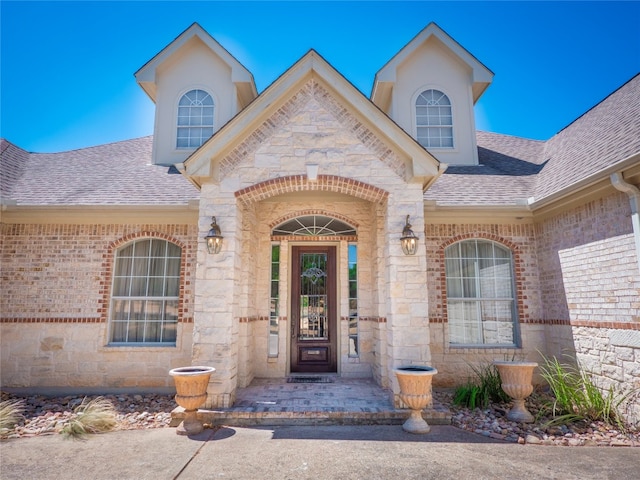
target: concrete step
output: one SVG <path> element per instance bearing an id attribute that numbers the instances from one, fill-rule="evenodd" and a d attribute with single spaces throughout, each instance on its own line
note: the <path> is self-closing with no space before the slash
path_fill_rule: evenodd
<path id="1" fill-rule="evenodd" d="M 397 410 L 365 412 L 361 411 L 337 411 L 333 408 L 326 411 L 244 411 L 230 409 L 226 410 L 208 410 L 202 409 L 198 411 L 198 417 L 204 424 L 234 426 L 272 426 L 295 425 L 377 425 L 402 424 L 409 417 L 409 410 Z M 445 407 L 436 407 L 423 410 L 423 418 L 431 425 L 449 425 L 451 421 L 451 413 Z M 177 426 L 184 417 L 184 410 L 181 406 L 172 411 L 171 426 Z"/>

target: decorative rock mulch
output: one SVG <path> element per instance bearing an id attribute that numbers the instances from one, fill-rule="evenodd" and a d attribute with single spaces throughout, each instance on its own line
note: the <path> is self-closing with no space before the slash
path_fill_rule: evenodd
<path id="1" fill-rule="evenodd" d="M 23 420 L 1 438 L 9 438 L 30 437 L 38 435 L 46 435 L 59 433 L 67 420 L 72 416 L 74 408 L 82 403 L 84 396 L 49 397 L 39 396 L 21 397 L 2 392 L 1 400 L 24 400 Z M 177 405 L 172 395 L 103 395 L 103 397 L 112 402 L 117 411 L 117 425 L 116 430 L 130 430 L 168 427 L 171 420 L 171 412 Z M 89 400 L 96 398 L 97 394 L 85 397 Z"/>
<path id="2" fill-rule="evenodd" d="M 458 428 L 491 438 L 524 444 L 533 444 L 567 446 L 631 446 L 640 447 L 640 432 L 636 429 L 628 429 L 624 432 L 602 422 L 593 422 L 544 427 L 549 418 L 543 418 L 538 422 L 530 424 L 524 424 L 507 420 L 506 415 L 511 406 L 507 404 L 493 404 L 485 409 L 470 409 L 453 405 L 452 398 L 452 393 L 443 391 L 434 391 L 434 397 L 443 404 L 448 406 L 452 414 L 452 424 Z M 540 396 L 531 396 L 526 403 L 527 409 L 536 417 L 546 400 Z"/>
<path id="3" fill-rule="evenodd" d="M 567 446 L 631 446 L 640 447 L 640 432 L 636 430 L 623 432 L 599 422 L 566 426 L 543 427 L 543 423 L 523 424 L 507 420 L 505 414 L 511 406 L 495 404 L 486 409 L 471 409 L 458 407 L 452 404 L 452 393 L 445 391 L 434 391 L 434 398 L 452 411 L 452 424 L 458 428 L 491 438 L 524 444 L 533 444 Z M 71 416 L 74 409 L 84 400 L 83 396 L 48 397 L 40 396 L 19 397 L 2 392 L 2 400 L 20 399 L 24 401 L 23 421 L 0 438 L 16 438 L 55 434 L 59 433 L 65 423 Z M 130 430 L 169 427 L 171 419 L 171 411 L 177 406 L 172 395 L 103 395 L 113 403 L 117 411 L 117 430 Z M 527 407 L 535 417 L 540 409 L 543 400 L 532 396 L 527 403 Z M 86 396 L 90 400 L 96 396 Z"/>

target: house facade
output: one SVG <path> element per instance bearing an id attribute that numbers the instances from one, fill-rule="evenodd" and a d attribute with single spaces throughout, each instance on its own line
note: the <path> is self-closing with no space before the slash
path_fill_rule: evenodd
<path id="1" fill-rule="evenodd" d="M 640 386 L 640 121 L 640 76 L 635 77 L 552 138 L 543 142 L 475 130 L 474 105 L 492 81 L 494 73 L 432 22 L 377 72 L 369 99 L 312 49 L 258 95 L 251 73 L 196 23 L 136 72 L 136 80 L 156 105 L 154 136 L 50 155 L 30 153 L 2 140 L 1 335 L 2 387 L 126 388 L 171 388 L 169 369 L 190 364 L 214 366 L 206 407 L 231 407 L 237 391 L 256 378 L 282 378 L 302 372 L 373 378 L 380 386 L 398 392 L 392 369 L 402 364 L 429 364 L 439 369 L 433 384 L 449 387 L 467 381 L 470 364 L 513 358 L 540 360 L 540 354 L 572 357 L 605 388 L 612 384 L 622 389 Z"/>

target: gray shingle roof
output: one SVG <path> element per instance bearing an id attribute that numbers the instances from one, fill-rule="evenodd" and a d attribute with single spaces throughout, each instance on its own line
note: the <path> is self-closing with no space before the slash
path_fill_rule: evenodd
<path id="1" fill-rule="evenodd" d="M 546 142 L 543 159 L 548 160 L 538 179 L 535 192 L 536 201 L 543 198 L 640 151 L 640 74 L 639 74 Z"/>
<path id="2" fill-rule="evenodd" d="M 2 145 L 1 169 L 2 175 L 2 198 L 4 203 L 35 206 L 56 205 L 182 205 L 199 198 L 199 191 L 180 174 L 169 174 L 167 167 L 151 165 L 152 136 L 65 152 L 48 154 L 42 153 L 28 153 L 3 140 Z"/>
<path id="3" fill-rule="evenodd" d="M 538 201 L 640 151 L 640 76 L 639 74 L 546 142 L 486 132 L 476 132 L 480 166 L 451 166 L 425 194 L 425 200 L 437 201 L 440 205 L 508 206 L 518 204 L 533 196 Z M 151 165 L 152 136 L 66 152 L 48 154 L 29 153 L 4 140 L 0 146 L 0 193 L 4 204 L 35 205 L 183 205 L 199 198 L 199 192 L 181 175 L 167 173 L 167 167 Z"/>
<path id="4" fill-rule="evenodd" d="M 499 206 L 514 205 L 532 196 L 537 201 L 574 184 L 640 151 L 640 73 L 546 142 L 537 141 L 486 132 L 477 132 L 477 140 L 480 166 L 451 166 L 425 194 L 425 200 L 437 201 L 438 205 L 492 205 Z"/>
<path id="5" fill-rule="evenodd" d="M 515 205 L 517 199 L 523 200 L 530 196 L 534 186 L 536 177 L 542 167 L 539 162 L 544 146 L 544 142 L 485 132 L 477 132 L 479 166 L 449 166 L 447 170 L 425 194 L 425 200 L 435 200 L 442 205 Z"/>

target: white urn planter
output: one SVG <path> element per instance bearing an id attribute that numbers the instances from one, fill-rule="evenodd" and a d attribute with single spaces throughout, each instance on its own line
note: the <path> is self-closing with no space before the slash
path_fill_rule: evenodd
<path id="1" fill-rule="evenodd" d="M 409 433 L 420 434 L 428 433 L 431 429 L 422 416 L 422 410 L 431 403 L 432 397 L 432 377 L 438 372 L 434 367 L 411 365 L 398 367 L 393 370 L 398 380 L 400 391 L 400 398 L 411 410 L 410 417 L 403 423 L 403 429 Z"/>
<path id="2" fill-rule="evenodd" d="M 175 399 L 179 406 L 185 409 L 185 416 L 175 432 L 179 435 L 195 435 L 202 432 L 204 428 L 203 423 L 197 417 L 197 411 L 199 407 L 205 403 L 207 396 L 207 388 L 211 374 L 215 372 L 215 368 L 206 366 L 192 366 L 177 368 L 170 370 L 169 374 L 174 378 L 176 389 Z"/>
<path id="3" fill-rule="evenodd" d="M 532 377 L 534 369 L 539 365 L 533 362 L 495 361 L 494 364 L 497 369 L 501 379 L 501 386 L 505 393 L 513 399 L 513 406 L 506 416 L 508 420 L 525 423 L 530 423 L 534 421 L 534 416 L 525 408 L 525 400 L 533 391 Z"/>

